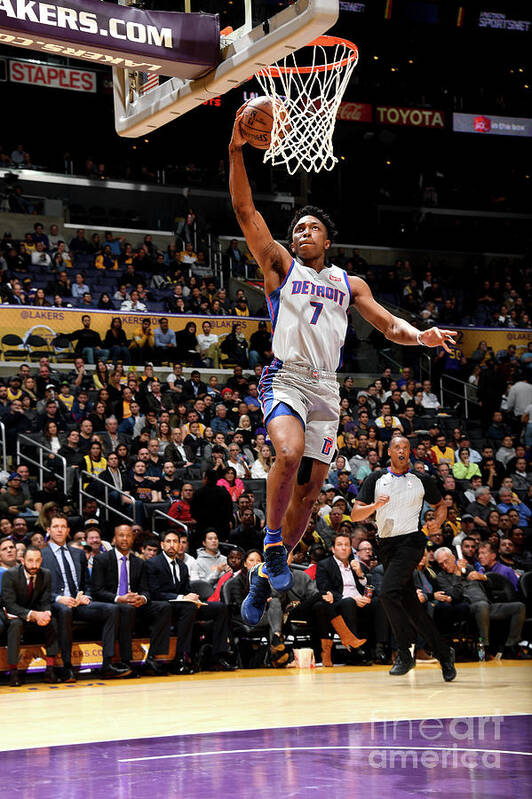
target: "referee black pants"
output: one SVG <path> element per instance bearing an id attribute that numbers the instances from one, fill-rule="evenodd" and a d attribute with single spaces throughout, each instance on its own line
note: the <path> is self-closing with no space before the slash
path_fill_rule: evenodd
<path id="1" fill-rule="evenodd" d="M 415 642 L 412 638 L 412 625 L 423 638 L 435 657 L 448 657 L 448 648 L 440 637 L 433 621 L 426 612 L 418 598 L 413 578 L 413 574 L 424 553 L 427 539 L 422 532 L 418 531 L 409 534 L 379 539 L 379 555 L 384 568 L 384 575 L 380 592 L 380 599 L 387 615 L 399 649 L 406 650 Z"/>

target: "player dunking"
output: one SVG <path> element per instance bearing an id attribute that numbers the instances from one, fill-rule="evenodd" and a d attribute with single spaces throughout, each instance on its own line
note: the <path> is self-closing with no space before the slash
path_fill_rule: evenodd
<path id="1" fill-rule="evenodd" d="M 374 299 L 368 285 L 361 278 L 348 276 L 341 268 L 325 265 L 325 258 L 336 233 L 332 221 L 321 209 L 307 206 L 294 216 L 288 231 L 289 250 L 274 240 L 262 216 L 255 208 L 242 154 L 245 139 L 239 131 L 243 105 L 237 113 L 229 148 L 230 166 L 230 189 L 234 211 L 249 248 L 264 273 L 264 287 L 272 323 L 274 360 L 263 371 L 259 386 L 259 395 L 269 436 L 277 456 L 267 478 L 267 512 L 264 545 L 264 561 L 249 572 L 250 590 L 242 606 L 242 618 L 251 625 L 256 625 L 262 617 L 272 587 L 281 592 L 289 589 L 293 581 L 287 562 L 287 553 L 297 545 L 306 528 L 313 504 L 324 482 L 335 450 L 339 418 L 339 388 L 336 377 L 347 327 L 347 311 L 352 303 L 362 316 L 390 340 L 405 345 L 446 346 L 456 333 L 435 328 L 421 332 L 404 320 L 392 315 Z"/>

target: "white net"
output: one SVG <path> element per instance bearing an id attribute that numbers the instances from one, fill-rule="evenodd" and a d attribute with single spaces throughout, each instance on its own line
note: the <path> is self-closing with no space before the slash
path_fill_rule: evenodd
<path id="1" fill-rule="evenodd" d="M 273 124 L 270 148 L 265 152 L 264 161 L 274 165 L 284 165 L 292 176 L 300 167 L 308 172 L 332 169 L 338 160 L 334 155 L 332 139 L 338 108 L 358 58 L 358 50 L 352 43 L 324 36 L 316 40 L 305 52 L 311 52 L 310 64 L 303 66 L 297 64 L 296 53 L 292 53 L 276 64 L 265 68 L 255 75 L 264 92 L 272 101 L 273 113 Z"/>

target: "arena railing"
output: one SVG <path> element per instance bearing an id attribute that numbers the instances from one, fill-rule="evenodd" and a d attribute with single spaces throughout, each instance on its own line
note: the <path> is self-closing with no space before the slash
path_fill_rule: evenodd
<path id="1" fill-rule="evenodd" d="M 5 431 L 5 427 L 4 423 L 0 422 L 0 435 L 1 457 L 1 462 L 3 471 L 7 471 L 7 452 Z"/>
<path id="2" fill-rule="evenodd" d="M 54 476 L 62 483 L 63 489 L 63 493 L 68 497 L 71 486 L 71 480 L 69 486 L 69 478 L 70 474 L 67 465 L 66 459 L 62 456 L 55 453 L 43 444 L 30 437 L 20 433 L 17 437 L 17 447 L 16 451 L 17 463 L 26 462 L 38 468 L 38 472 L 39 486 L 42 490 L 43 484 L 44 471 L 53 472 Z M 37 451 L 38 460 L 35 460 L 28 452 L 23 450 L 23 446 Z M 60 465 L 60 471 L 56 470 L 56 465 Z M 53 464 L 49 462 L 53 459 Z M 48 463 L 44 462 L 48 459 Z"/>
<path id="3" fill-rule="evenodd" d="M 450 396 L 464 402 L 464 412 L 467 419 L 469 416 L 469 406 L 470 404 L 479 406 L 477 387 L 448 374 L 449 373 L 443 373 L 440 378 L 439 388 L 440 394 L 440 401 L 443 406 L 450 404 L 444 400 Z M 445 385 L 446 381 L 452 381 L 452 387 Z"/>
<path id="4" fill-rule="evenodd" d="M 158 535 L 155 528 L 157 518 L 163 518 L 167 520 L 173 524 L 171 525 L 176 525 L 188 534 L 188 529 L 186 525 L 182 522 L 172 517 L 160 509 L 156 509 L 152 516 L 152 533 Z"/>
<path id="5" fill-rule="evenodd" d="M 424 348 L 420 348 L 421 350 L 420 355 L 419 366 L 420 380 L 422 381 L 425 379 L 431 380 L 432 376 L 432 359 L 430 355 Z"/>
<path id="6" fill-rule="evenodd" d="M 87 471 L 83 470 L 80 474 L 79 489 L 79 505 L 81 510 L 83 498 L 84 497 L 97 501 L 98 505 L 105 508 L 106 521 L 109 521 L 109 512 L 126 520 L 130 524 L 136 524 L 136 502 L 128 493 L 111 485 L 105 481 Z M 134 500 L 127 506 L 131 508 L 131 514 L 127 514 L 109 502 L 109 491 L 114 491 L 122 497 L 126 497 Z M 90 492 L 83 486 L 85 482 L 88 486 L 96 484 L 103 487 L 102 493 L 104 498 L 100 496 Z"/>

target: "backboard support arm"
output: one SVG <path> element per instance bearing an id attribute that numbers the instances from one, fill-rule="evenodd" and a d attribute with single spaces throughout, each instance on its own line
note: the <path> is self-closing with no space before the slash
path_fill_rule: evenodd
<path id="1" fill-rule="evenodd" d="M 115 124 L 118 135 L 133 138 L 144 136 L 209 100 L 227 92 L 246 81 L 262 68 L 277 61 L 288 53 L 305 46 L 334 25 L 338 18 L 339 0 L 300 0 L 274 15 L 263 25 L 251 27 L 251 0 L 245 0 L 245 21 L 242 27 L 222 39 L 222 62 L 213 70 L 198 80 L 185 80 L 173 78 L 140 96 L 132 84 L 128 70 L 113 68 Z"/>

